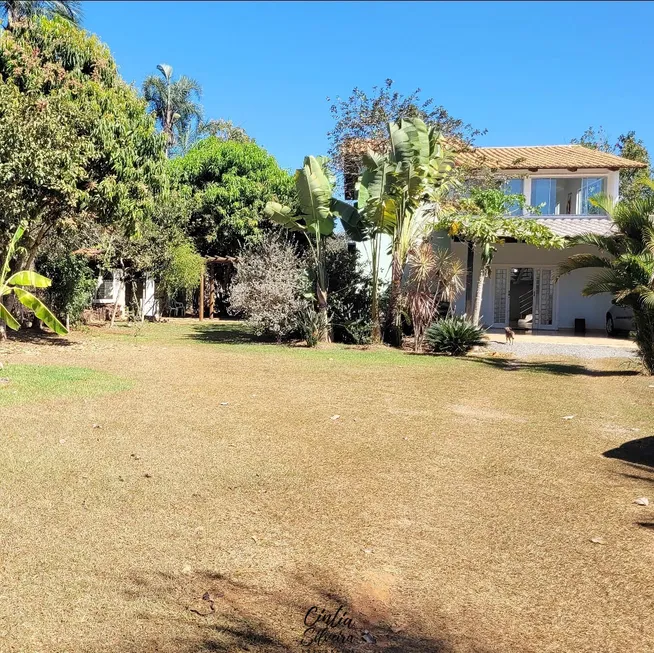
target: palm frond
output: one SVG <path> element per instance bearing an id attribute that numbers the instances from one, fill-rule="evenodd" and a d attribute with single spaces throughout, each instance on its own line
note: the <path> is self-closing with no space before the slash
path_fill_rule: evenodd
<path id="1" fill-rule="evenodd" d="M 610 260 L 600 256 L 592 254 L 577 254 L 569 256 L 567 260 L 561 263 L 558 268 L 557 274 L 557 278 L 569 273 L 575 270 L 591 268 L 612 268 L 612 263 Z"/>

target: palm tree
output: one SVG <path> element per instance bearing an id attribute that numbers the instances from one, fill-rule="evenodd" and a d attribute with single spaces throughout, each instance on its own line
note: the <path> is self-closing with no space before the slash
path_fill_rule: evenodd
<path id="1" fill-rule="evenodd" d="M 608 196 L 597 196 L 591 200 L 594 205 L 604 210 L 613 219 L 614 229 L 611 235 L 583 234 L 571 239 L 572 245 L 590 245 L 600 250 L 600 254 L 574 254 L 559 266 L 559 276 L 570 273 L 574 270 L 589 268 L 599 268 L 597 274 L 589 280 L 582 292 L 585 297 L 605 293 L 612 293 L 615 303 L 632 308 L 634 315 L 636 341 L 646 374 L 654 374 L 654 198 L 648 197 L 628 201 L 623 200 L 616 203 Z"/>
<path id="2" fill-rule="evenodd" d="M 81 3 L 76 0 L 4 0 L 0 5 L 0 10 L 7 21 L 6 27 L 11 30 L 17 22 L 39 15 L 43 15 L 48 17 L 59 16 L 64 18 L 75 24 L 80 24 L 82 17 Z"/>
<path id="3" fill-rule="evenodd" d="M 158 64 L 157 69 L 161 72 L 161 76 L 149 76 L 144 82 L 142 88 L 144 96 L 161 127 L 166 137 L 168 155 L 181 135 L 188 133 L 193 120 L 199 122 L 202 118 L 202 106 L 195 101 L 201 97 L 201 88 L 198 82 L 186 76 L 179 77 L 175 82 L 172 78 L 173 68 L 166 64 Z"/>

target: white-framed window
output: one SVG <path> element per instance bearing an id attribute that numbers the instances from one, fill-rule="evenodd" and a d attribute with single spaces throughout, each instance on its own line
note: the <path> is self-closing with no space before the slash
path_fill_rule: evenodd
<path id="1" fill-rule="evenodd" d="M 531 178 L 531 196 L 529 202 L 531 206 L 540 207 L 541 215 L 602 215 L 603 211 L 592 205 L 590 199 L 595 195 L 606 193 L 607 183 L 606 177 L 553 177 L 551 178 Z"/>
<path id="2" fill-rule="evenodd" d="M 105 273 L 102 279 L 99 283 L 96 293 L 96 299 L 101 300 L 112 300 L 114 293 L 113 288 L 114 284 L 113 275 L 110 271 L 109 273 Z"/>

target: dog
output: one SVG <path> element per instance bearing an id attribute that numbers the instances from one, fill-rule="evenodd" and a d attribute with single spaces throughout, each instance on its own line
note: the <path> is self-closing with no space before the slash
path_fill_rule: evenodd
<path id="1" fill-rule="evenodd" d="M 515 333 L 514 333 L 513 329 L 507 326 L 505 329 L 506 344 L 513 344 L 514 340 Z"/>

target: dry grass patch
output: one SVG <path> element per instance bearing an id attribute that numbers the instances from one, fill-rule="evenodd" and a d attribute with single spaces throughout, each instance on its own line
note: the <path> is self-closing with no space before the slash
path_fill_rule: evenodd
<path id="1" fill-rule="evenodd" d="M 3 358 L 11 366 L 28 362 L 81 367 L 126 379 L 133 385 L 128 391 L 32 402 L 18 417 L 16 406 L 0 406 L 4 442 L 0 452 L 0 552 L 1 558 L 0 651 L 64 653 L 195 653 L 213 651 L 300 651 L 306 612 L 312 605 L 333 613 L 341 604 L 354 621 L 354 645 L 329 642 L 333 650 L 476 652 L 613 651 L 640 653 L 654 648 L 654 537 L 652 508 L 633 505 L 635 497 L 654 495 L 654 464 L 647 441 L 631 461 L 621 444 L 651 436 L 654 388 L 620 361 L 539 361 L 510 370 L 495 361 L 414 356 L 382 348 L 371 351 L 337 347 L 315 350 L 252 343 L 236 326 L 189 323 L 149 326 L 143 335 L 95 333 L 76 335 L 70 347 L 40 347 L 33 343 L 12 344 Z M 236 345 L 224 334 L 240 333 Z M 618 459 L 601 455 L 619 449 Z M 311 650 L 329 651 L 325 642 Z"/>

